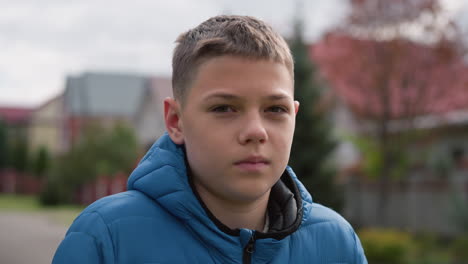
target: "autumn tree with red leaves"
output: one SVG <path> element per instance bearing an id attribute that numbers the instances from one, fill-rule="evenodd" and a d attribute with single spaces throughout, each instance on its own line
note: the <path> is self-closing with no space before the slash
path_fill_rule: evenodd
<path id="1" fill-rule="evenodd" d="M 385 225 L 388 194 L 388 185 L 392 177 L 392 173 L 402 149 L 412 140 L 403 131 L 410 131 L 415 127 L 415 117 L 438 114 L 468 106 L 468 92 L 467 67 L 463 60 L 465 52 L 462 36 L 454 23 L 437 0 L 351 0 L 352 9 L 346 24 L 325 35 L 323 39 L 312 47 L 311 53 L 314 60 L 318 62 L 322 74 L 355 114 L 367 124 L 371 124 L 371 129 L 367 131 L 376 142 L 381 156 L 381 163 L 379 175 L 379 199 L 377 209 L 380 224 Z M 394 124 L 400 124 L 396 130 Z"/>

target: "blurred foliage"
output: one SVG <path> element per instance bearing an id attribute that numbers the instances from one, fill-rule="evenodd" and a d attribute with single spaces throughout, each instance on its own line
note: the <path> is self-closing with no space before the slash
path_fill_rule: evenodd
<path id="1" fill-rule="evenodd" d="M 362 156 L 363 168 L 362 168 L 365 175 L 373 179 L 377 179 L 380 177 L 383 167 L 383 155 L 378 146 L 378 142 L 374 140 L 368 138 L 362 137 L 351 137 L 350 139 L 359 150 Z M 389 175 L 391 179 L 399 179 L 404 177 L 410 166 L 408 155 L 402 149 L 398 150 L 395 149 L 393 155 L 392 165 L 389 169 L 388 175 Z"/>
<path id="2" fill-rule="evenodd" d="M 365 253 L 369 263 L 388 264 L 405 264 L 409 263 L 410 252 L 415 248 L 415 244 L 411 238 L 411 236 L 406 233 L 398 231 L 390 230 L 367 229 L 361 231 L 359 234 Z"/>
<path id="3" fill-rule="evenodd" d="M 413 240 L 416 244 L 416 246 L 411 254 L 411 264 L 447 264 L 452 263 L 451 260 L 452 258 L 450 253 L 448 245 L 447 240 L 440 237 L 433 233 L 422 233 L 413 235 Z"/>
<path id="4" fill-rule="evenodd" d="M 71 203 L 74 188 L 72 188 L 65 183 L 56 178 L 49 176 L 39 196 L 39 201 L 41 205 L 51 206 L 55 206 L 60 204 Z"/>
<path id="5" fill-rule="evenodd" d="M 434 233 L 421 233 L 413 234 L 401 231 L 386 229 L 364 229 L 359 232 L 358 231 L 368 262 L 378 264 L 463 264 L 468 263 L 468 234 L 463 235 L 453 238 L 441 237 Z"/>
<path id="6" fill-rule="evenodd" d="M 0 121 L 0 169 L 8 167 L 7 166 L 8 162 L 7 158 L 8 159 L 9 152 L 7 134 L 7 128 L 3 121 L 1 119 Z"/>
<path id="7" fill-rule="evenodd" d="M 445 153 L 436 152 L 436 154 L 429 161 L 429 167 L 435 172 L 438 177 L 444 178 L 448 178 L 451 173 L 453 172 L 454 166 L 453 162 L 452 161 L 449 156 Z"/>
<path id="8" fill-rule="evenodd" d="M 14 169 L 19 172 L 25 172 L 29 170 L 30 166 L 30 160 L 28 146 L 26 139 L 22 138 L 17 138 L 13 143 L 10 149 L 11 158 L 8 162 L 9 165 Z"/>
<path id="9" fill-rule="evenodd" d="M 41 146 L 37 151 L 34 159 L 33 162 L 32 170 L 35 176 L 41 179 L 42 179 L 49 170 L 51 166 L 51 158 L 48 150 L 45 146 Z"/>
<path id="10" fill-rule="evenodd" d="M 468 233 L 466 233 L 462 236 L 461 236 L 455 240 L 451 247 L 452 252 L 455 259 L 455 263 L 468 263 Z"/>
<path id="11" fill-rule="evenodd" d="M 343 202 L 342 192 L 335 183 L 336 171 L 328 163 L 331 155 L 336 145 L 336 143 L 332 137 L 332 128 L 325 113 L 318 108 L 321 100 L 323 87 L 318 81 L 315 74 L 316 70 L 310 60 L 308 46 L 304 41 L 302 37 L 302 25 L 300 21 L 296 21 L 295 28 L 295 33 L 292 40 L 290 41 L 290 45 L 295 64 L 294 72 L 295 84 L 295 99 L 300 102 L 300 110 L 296 118 L 296 124 L 290 159 L 289 163 L 306 187 L 312 194 L 315 201 L 330 207 L 336 210 L 341 210 Z"/>
<path id="12" fill-rule="evenodd" d="M 138 156 L 138 145 L 136 137 L 132 129 L 126 126 L 120 124 L 111 129 L 106 129 L 96 125 L 89 126 L 85 131 L 79 142 L 75 144 L 69 152 L 58 158 L 47 180 L 46 186 L 41 196 L 41 203 L 50 205 L 71 202 L 73 195 L 79 186 L 95 181 L 98 176 L 112 176 L 119 172 L 130 173 L 136 163 Z"/>
<path id="13" fill-rule="evenodd" d="M 453 190 L 452 201 L 452 208 L 451 216 L 455 225 L 456 225 L 462 230 L 467 233 L 468 233 L 468 201 L 462 198 L 460 193 L 455 190 Z"/>

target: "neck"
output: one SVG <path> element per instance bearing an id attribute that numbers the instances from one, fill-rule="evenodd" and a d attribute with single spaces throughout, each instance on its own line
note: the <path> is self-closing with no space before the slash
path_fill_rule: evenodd
<path id="1" fill-rule="evenodd" d="M 231 201 L 218 196 L 216 194 L 212 193 L 196 181 L 194 181 L 194 185 L 200 197 L 212 214 L 225 225 L 231 229 L 236 229 L 243 228 L 260 231 L 263 231 L 265 224 L 265 218 L 268 202 L 270 190 L 259 198 L 252 201 Z"/>

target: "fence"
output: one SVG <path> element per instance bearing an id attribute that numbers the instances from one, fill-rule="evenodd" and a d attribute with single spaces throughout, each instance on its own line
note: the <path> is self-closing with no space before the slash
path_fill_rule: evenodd
<path id="1" fill-rule="evenodd" d="M 452 177 L 443 179 L 430 179 L 422 177 L 413 177 L 409 179 L 391 183 L 387 186 L 389 191 L 385 213 L 386 217 L 385 221 L 387 226 L 398 228 L 410 231 L 426 231 L 435 232 L 446 235 L 457 235 L 463 228 L 458 220 L 464 214 L 468 217 L 468 171 L 463 173 L 454 174 Z M 376 182 L 355 181 L 349 183 L 346 187 L 346 205 L 343 213 L 347 219 L 359 226 L 380 226 L 378 214 L 379 189 Z"/>
<path id="2" fill-rule="evenodd" d="M 31 195 L 40 193 L 42 189 L 43 185 L 43 181 L 35 177 L 32 174 L 19 172 L 11 169 L 4 169 L 0 171 L 0 193 L 18 193 Z"/>

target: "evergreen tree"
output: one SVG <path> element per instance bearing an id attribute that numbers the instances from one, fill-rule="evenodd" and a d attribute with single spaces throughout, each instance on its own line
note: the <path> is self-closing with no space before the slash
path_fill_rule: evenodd
<path id="1" fill-rule="evenodd" d="M 50 155 L 48 150 L 45 146 L 41 146 L 38 150 L 35 158 L 34 163 L 33 171 L 36 177 L 42 179 L 48 171 L 50 167 L 51 161 Z"/>
<path id="2" fill-rule="evenodd" d="M 1 119 L 0 122 L 0 169 L 6 168 L 8 165 L 8 147 L 7 132 L 7 128 L 3 121 Z"/>
<path id="3" fill-rule="evenodd" d="M 26 172 L 28 169 L 30 164 L 29 163 L 28 146 L 26 140 L 26 139 L 19 137 L 14 141 L 13 146 L 11 150 L 11 164 L 14 169 L 19 172 Z"/>
<path id="4" fill-rule="evenodd" d="M 290 164 L 306 187 L 311 193 L 314 201 L 330 207 L 339 211 L 342 205 L 342 199 L 343 193 L 335 183 L 336 171 L 329 164 L 330 157 L 336 145 L 336 143 L 332 137 L 331 127 L 327 119 L 326 113 L 317 109 L 321 99 L 323 87 L 316 77 L 316 70 L 310 58 L 309 53 L 308 46 L 304 41 L 302 33 L 303 27 L 301 21 L 296 21 L 295 25 L 293 38 L 290 42 L 290 46 L 295 63 L 294 73 L 295 77 L 295 97 L 300 103 L 299 111 L 296 120 L 296 126 L 295 133 L 290 160 Z"/>

